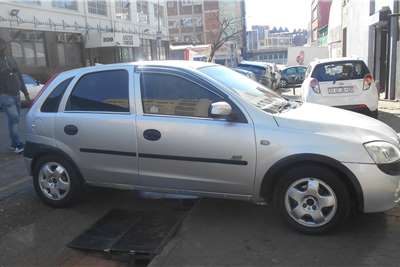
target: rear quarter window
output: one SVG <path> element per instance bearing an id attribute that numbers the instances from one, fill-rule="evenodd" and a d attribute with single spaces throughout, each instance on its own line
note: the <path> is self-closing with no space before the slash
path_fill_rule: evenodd
<path id="1" fill-rule="evenodd" d="M 368 68 L 363 61 L 341 61 L 339 62 L 333 62 L 321 64 L 317 65 L 314 70 L 311 77 L 316 79 L 321 82 L 328 81 L 351 80 L 359 79 L 363 79 L 369 72 Z"/>
<path id="2" fill-rule="evenodd" d="M 58 110 L 59 105 L 64 94 L 67 88 L 71 81 L 72 81 L 73 77 L 70 78 L 65 80 L 58 84 L 53 90 L 47 98 L 43 104 L 41 108 L 41 112 L 50 113 L 56 113 Z"/>

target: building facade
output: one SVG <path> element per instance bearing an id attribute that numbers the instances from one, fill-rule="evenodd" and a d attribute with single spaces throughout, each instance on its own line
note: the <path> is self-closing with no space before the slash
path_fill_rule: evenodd
<path id="1" fill-rule="evenodd" d="M 328 27 L 330 10 L 332 2 L 332 0 L 311 0 L 311 28 L 310 37 L 312 46 L 326 46 L 327 44 Z"/>
<path id="2" fill-rule="evenodd" d="M 230 31 L 241 31 L 245 32 L 245 19 L 244 0 L 231 1 L 219 0 L 167 0 L 167 6 L 168 26 L 171 45 L 201 45 L 212 44 L 218 34 L 220 27 L 220 23 L 225 19 L 231 21 Z M 237 38 L 228 42 L 218 50 L 215 56 L 215 62 L 227 65 L 233 65 L 232 61 L 237 61 L 241 56 L 241 50 L 246 44 L 244 39 L 244 34 L 239 34 Z"/>
<path id="3" fill-rule="evenodd" d="M 163 59 L 167 57 L 169 42 L 166 14 L 165 2 L 161 1 L 107 0 L 87 0 L 83 1 L 73 0 L 17 0 L 15 1 L 0 2 L 0 37 L 6 40 L 9 44 L 9 53 L 16 59 L 24 73 L 28 73 L 40 80 L 44 80 L 54 73 L 68 69 L 99 63 L 109 63 L 130 61 L 144 59 Z"/>
<path id="4" fill-rule="evenodd" d="M 288 59 L 288 47 L 303 46 L 307 43 L 308 35 L 307 30 L 297 29 L 298 30 L 289 31 L 286 27 L 284 30 L 281 26 L 278 30 L 275 26 L 272 28 L 268 26 L 259 25 L 255 26 L 252 26 L 252 30 L 247 32 L 247 46 L 248 50 L 246 59 L 249 60 L 261 61 L 279 64 L 286 64 Z"/>
<path id="5" fill-rule="evenodd" d="M 400 99 L 400 93 L 396 88 L 400 88 L 400 78 L 399 37 L 399 2 L 396 0 L 373 0 L 368 2 L 353 0 L 334 0 L 332 4 L 328 34 L 328 46 L 331 57 L 353 56 L 363 59 L 367 64 L 374 77 L 378 87 L 383 92 L 385 92 L 385 98 L 390 99 Z"/>

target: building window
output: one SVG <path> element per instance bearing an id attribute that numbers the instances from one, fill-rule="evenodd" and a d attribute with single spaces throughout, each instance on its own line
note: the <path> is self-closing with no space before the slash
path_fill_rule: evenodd
<path id="1" fill-rule="evenodd" d="M 142 56 L 143 57 L 142 60 L 152 60 L 151 53 L 151 41 L 147 39 L 141 39 Z"/>
<path id="2" fill-rule="evenodd" d="M 61 66 L 78 67 L 82 65 L 81 42 L 82 44 L 81 35 L 77 34 L 65 33 L 57 33 L 57 48 L 59 64 Z"/>
<path id="3" fill-rule="evenodd" d="M 160 22 L 161 26 L 165 26 L 165 15 L 164 6 L 160 5 L 159 6 L 156 2 L 154 5 L 154 15 L 158 24 L 158 19 Z M 157 10 L 160 9 L 160 12 Z"/>
<path id="4" fill-rule="evenodd" d="M 75 0 L 53 0 L 52 4 L 53 6 L 53 7 L 69 9 L 73 10 L 77 10 L 78 9 L 77 5 L 77 1 Z"/>
<path id="5" fill-rule="evenodd" d="M 19 65 L 28 66 L 47 66 L 46 56 L 43 33 L 39 32 L 21 32 L 18 36 L 18 38 L 11 42 L 11 51 L 12 55 L 15 59 Z"/>
<path id="6" fill-rule="evenodd" d="M 15 2 L 25 4 L 37 5 L 41 5 L 41 2 L 38 0 L 15 0 Z"/>
<path id="7" fill-rule="evenodd" d="M 105 0 L 88 0 L 87 5 L 88 3 L 88 12 L 92 14 L 107 16 L 107 4 Z"/>
<path id="8" fill-rule="evenodd" d="M 131 19 L 130 8 L 130 4 L 129 0 L 116 0 L 115 2 L 115 6 L 116 18 L 118 19 L 125 20 L 129 20 Z"/>
<path id="9" fill-rule="evenodd" d="M 146 1 L 140 0 L 138 1 L 137 2 L 137 6 L 138 22 L 141 23 L 149 23 L 149 11 L 148 2 Z"/>

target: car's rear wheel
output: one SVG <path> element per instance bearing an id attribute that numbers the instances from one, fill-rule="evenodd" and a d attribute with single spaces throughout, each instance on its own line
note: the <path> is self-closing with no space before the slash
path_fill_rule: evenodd
<path id="1" fill-rule="evenodd" d="M 68 161 L 58 156 L 46 156 L 39 159 L 36 163 L 33 170 L 33 181 L 35 189 L 39 197 L 47 204 L 54 207 L 65 207 L 74 203 L 78 199 L 82 189 L 82 180 L 74 166 Z"/>
<path id="2" fill-rule="evenodd" d="M 346 186 L 335 172 L 328 168 L 310 165 L 295 168 L 290 170 L 283 175 L 278 183 L 275 193 L 275 203 L 283 217 L 291 226 L 300 231 L 309 234 L 318 234 L 330 231 L 346 220 L 350 213 L 351 207 L 350 197 Z"/>

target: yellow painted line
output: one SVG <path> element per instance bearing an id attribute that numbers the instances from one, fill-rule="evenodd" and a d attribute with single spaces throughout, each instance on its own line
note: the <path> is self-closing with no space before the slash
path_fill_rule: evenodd
<path id="1" fill-rule="evenodd" d="M 12 183 L 0 188 L 0 193 L 1 193 L 10 189 L 19 185 L 32 179 L 31 177 L 24 177 Z"/>

